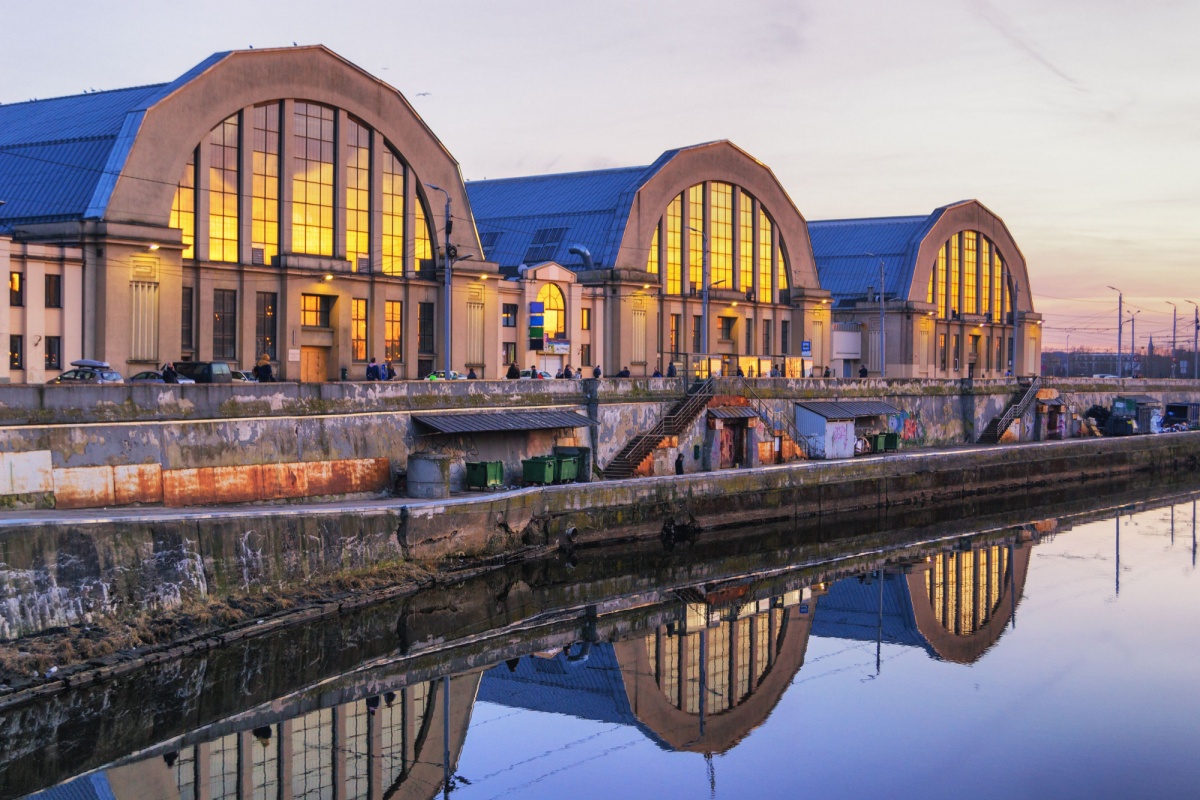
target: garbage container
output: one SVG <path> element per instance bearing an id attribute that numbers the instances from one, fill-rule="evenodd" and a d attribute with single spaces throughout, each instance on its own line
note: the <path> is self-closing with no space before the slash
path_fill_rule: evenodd
<path id="1" fill-rule="evenodd" d="M 340 367 L 340 380 L 344 382 L 348 380 L 348 367 Z"/>
<path id="2" fill-rule="evenodd" d="M 564 456 L 560 455 L 555 457 L 556 463 L 556 481 L 559 483 L 574 482 L 577 478 L 578 474 L 578 459 L 574 456 Z"/>
<path id="3" fill-rule="evenodd" d="M 556 470 L 556 459 L 552 456 L 540 456 L 522 461 L 522 473 L 524 483 L 528 485 L 535 484 L 547 485 L 554 482 Z"/>
<path id="4" fill-rule="evenodd" d="M 482 461 L 480 462 L 466 462 L 466 484 L 468 488 L 482 490 L 502 485 L 503 481 L 503 464 L 499 461 Z"/>
<path id="5" fill-rule="evenodd" d="M 883 433 L 877 433 L 872 436 L 871 440 L 873 452 L 878 453 L 885 452 L 887 443 L 887 435 Z"/>
<path id="6" fill-rule="evenodd" d="M 899 447 L 899 434 L 895 432 L 890 432 L 885 434 L 886 441 L 885 443 L 887 451 L 892 452 L 897 451 Z"/>

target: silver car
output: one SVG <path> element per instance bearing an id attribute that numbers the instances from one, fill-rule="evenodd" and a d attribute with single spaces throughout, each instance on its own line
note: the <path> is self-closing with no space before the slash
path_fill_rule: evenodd
<path id="1" fill-rule="evenodd" d="M 65 371 L 55 378 L 47 382 L 47 385 L 75 385 L 124 384 L 124 380 L 119 372 L 115 371 L 107 362 L 88 359 L 81 359 L 70 363 L 75 369 Z"/>

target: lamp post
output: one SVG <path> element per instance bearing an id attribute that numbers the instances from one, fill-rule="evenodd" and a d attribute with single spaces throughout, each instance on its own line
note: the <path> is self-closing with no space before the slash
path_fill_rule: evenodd
<path id="1" fill-rule="evenodd" d="M 452 311 L 452 273 L 451 264 L 452 257 L 450 239 L 452 230 L 451 201 L 449 193 L 437 185 L 426 183 L 426 187 L 442 193 L 445 199 L 444 252 L 443 260 L 444 274 L 444 302 L 443 319 L 444 335 L 443 340 L 444 352 L 444 378 L 449 380 L 452 369 L 451 342 L 452 325 L 451 321 Z"/>
<path id="2" fill-rule="evenodd" d="M 1200 305 L 1194 301 L 1189 300 L 1185 301 L 1195 306 L 1195 315 L 1194 334 L 1192 359 L 1193 365 L 1193 380 L 1200 378 L 1200 346 L 1200 313 Z"/>
<path id="3" fill-rule="evenodd" d="M 1130 313 L 1131 328 L 1130 345 L 1130 356 L 1131 378 L 1135 377 L 1135 372 L 1137 363 L 1136 332 L 1136 316 L 1142 311 L 1139 309 Z"/>
<path id="4" fill-rule="evenodd" d="M 1118 378 L 1123 378 L 1122 359 L 1122 338 L 1123 316 L 1123 293 L 1118 289 L 1110 285 L 1106 287 L 1118 293 L 1118 331 L 1116 373 Z"/>
<path id="5" fill-rule="evenodd" d="M 873 253 L 868 252 L 866 255 L 879 259 L 880 292 L 879 297 L 880 339 L 880 368 L 881 378 L 886 378 L 886 338 L 885 315 L 885 295 L 884 291 L 885 283 L 885 263 L 883 258 Z"/>
<path id="6" fill-rule="evenodd" d="M 1175 303 L 1171 301 L 1164 301 L 1173 306 L 1172 329 L 1171 373 L 1171 378 L 1178 378 L 1176 366 L 1176 339 L 1177 307 Z"/>
<path id="7" fill-rule="evenodd" d="M 1066 377 L 1071 377 L 1071 355 L 1069 345 L 1070 334 L 1068 332 L 1066 339 Z"/>

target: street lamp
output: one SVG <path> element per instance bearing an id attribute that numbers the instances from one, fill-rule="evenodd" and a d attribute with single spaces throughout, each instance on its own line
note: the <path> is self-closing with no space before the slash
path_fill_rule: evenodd
<path id="1" fill-rule="evenodd" d="M 1137 363 L 1136 332 L 1136 316 L 1141 313 L 1141 309 L 1130 313 L 1131 328 L 1130 345 L 1131 378 L 1136 377 L 1135 373 Z"/>
<path id="2" fill-rule="evenodd" d="M 1176 367 L 1176 333 L 1177 311 L 1177 307 L 1175 303 L 1171 301 L 1164 301 L 1173 306 L 1172 331 L 1171 371 L 1171 377 L 1174 378 L 1178 377 Z"/>
<path id="3" fill-rule="evenodd" d="M 1200 356 L 1198 344 L 1200 344 L 1200 305 L 1193 301 L 1188 300 L 1186 301 L 1196 307 L 1192 361 L 1193 361 L 1193 380 L 1200 378 Z"/>
<path id="4" fill-rule="evenodd" d="M 1066 377 L 1071 377 L 1071 353 L 1069 347 L 1070 333 L 1068 333 L 1066 337 Z"/>
<path id="5" fill-rule="evenodd" d="M 1123 293 L 1118 289 L 1110 285 L 1106 287 L 1118 293 L 1118 345 L 1117 350 L 1116 373 L 1119 378 L 1123 377 L 1122 362 L 1122 338 L 1123 316 Z"/>
<path id="6" fill-rule="evenodd" d="M 884 292 L 885 282 L 885 263 L 883 258 L 873 253 L 867 252 L 866 255 L 879 259 L 880 292 L 879 297 L 880 337 L 880 366 L 881 378 L 886 378 L 886 339 L 885 316 L 885 296 Z M 956 352 L 955 356 L 957 359 L 958 355 Z"/>
<path id="7" fill-rule="evenodd" d="M 451 198 L 448 192 L 437 185 L 426 183 L 426 187 L 442 193 L 445 199 L 444 254 L 443 258 L 444 276 L 444 309 L 443 313 L 444 331 L 443 343 L 444 347 L 444 377 L 449 381 L 452 369 L 451 343 L 452 287 L 452 273 L 451 264 L 452 254 L 450 240 L 452 229 L 451 204 Z"/>

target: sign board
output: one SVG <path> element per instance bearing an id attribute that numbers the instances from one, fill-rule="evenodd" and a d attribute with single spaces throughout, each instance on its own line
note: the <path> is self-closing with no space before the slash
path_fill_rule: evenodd
<path id="1" fill-rule="evenodd" d="M 812 344 L 811 340 L 803 340 L 801 343 L 801 357 L 808 358 L 812 358 Z"/>
<path id="2" fill-rule="evenodd" d="M 298 348 L 290 348 L 288 351 L 288 362 L 299 362 L 301 359 L 301 350 Z"/>
<path id="3" fill-rule="evenodd" d="M 544 346 L 541 352 L 547 354 L 566 355 L 570 354 L 570 340 L 544 340 Z"/>

